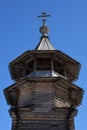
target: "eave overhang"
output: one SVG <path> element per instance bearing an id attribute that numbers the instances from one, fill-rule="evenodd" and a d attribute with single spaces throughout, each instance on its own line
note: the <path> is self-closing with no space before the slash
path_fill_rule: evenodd
<path id="1" fill-rule="evenodd" d="M 39 57 L 40 58 L 44 58 L 48 57 L 46 58 L 52 58 L 53 56 L 53 59 L 57 59 L 56 60 L 61 62 L 63 63 L 65 68 L 69 75 L 70 76 L 71 74 L 71 79 L 69 80 L 73 81 L 77 79 L 79 74 L 80 68 L 81 66 L 79 62 L 73 59 L 67 55 L 62 52 L 58 50 L 38 50 L 40 51 L 36 50 L 30 50 L 32 51 L 27 51 L 23 54 L 14 60 L 9 64 L 9 68 L 12 79 L 15 79 L 16 78 L 15 74 L 18 72 L 16 72 L 18 68 L 22 69 L 22 71 L 28 70 L 28 68 L 24 66 L 26 65 L 32 60 Z"/>
<path id="2" fill-rule="evenodd" d="M 7 103 L 11 105 L 11 99 L 12 101 L 11 96 L 11 94 L 10 94 L 12 90 L 16 89 L 18 92 L 20 86 L 22 90 L 22 84 L 25 84 L 29 82 L 30 83 L 36 83 L 40 82 L 38 83 L 43 82 L 50 82 L 51 84 L 51 82 L 57 85 L 58 85 L 64 89 L 69 91 L 71 95 L 72 100 L 71 98 L 72 102 L 73 101 L 73 97 L 74 95 L 72 94 L 76 94 L 77 98 L 78 99 L 74 99 L 76 100 L 76 104 L 75 105 L 77 106 L 81 104 L 83 96 L 84 91 L 82 90 L 84 89 L 82 89 L 69 81 L 64 79 L 60 77 L 54 78 L 32 78 L 24 77 L 26 78 L 22 78 L 18 81 L 5 89 L 4 88 L 4 92 L 7 102 Z"/>

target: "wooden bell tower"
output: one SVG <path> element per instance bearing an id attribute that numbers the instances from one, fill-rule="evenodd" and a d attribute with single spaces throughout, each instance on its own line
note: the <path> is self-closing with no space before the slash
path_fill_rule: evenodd
<path id="1" fill-rule="evenodd" d="M 9 64 L 10 72 L 12 79 L 14 79 L 15 83 L 5 89 L 4 90 L 5 97 L 7 101 L 7 102 L 10 106 L 10 111 L 9 111 L 12 118 L 12 129 L 10 130 L 75 130 L 74 125 L 74 116 L 76 116 L 77 112 L 77 111 L 76 107 L 81 104 L 83 94 L 83 90 L 79 87 L 74 84 L 72 82 L 78 78 L 78 76 L 80 68 L 80 63 L 70 57 L 62 52 L 58 50 L 55 50 L 53 46 L 51 44 L 49 38 L 47 35 L 48 31 L 49 33 L 49 29 L 46 25 L 46 16 L 50 16 L 43 12 L 41 16 L 43 23 L 42 27 L 40 27 L 40 31 L 42 34 L 42 36 L 39 43 L 35 49 L 26 51 L 26 52 L 17 58 Z"/>

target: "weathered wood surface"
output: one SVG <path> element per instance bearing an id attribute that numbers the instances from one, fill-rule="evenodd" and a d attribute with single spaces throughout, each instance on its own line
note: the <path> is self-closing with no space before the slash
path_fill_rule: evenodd
<path id="1" fill-rule="evenodd" d="M 18 111 L 18 117 L 14 116 L 13 121 L 13 123 L 12 130 L 17 130 L 17 126 L 18 128 L 18 130 L 28 130 L 26 129 L 33 130 L 39 130 L 37 129 L 42 130 L 69 130 L 67 129 L 72 130 L 74 130 L 74 116 L 75 112 L 73 109 L 73 111 L 69 108 L 58 108 L 56 112 L 55 111 L 45 112 L 37 112 L 29 111 L 29 108 L 19 108 Z"/>
<path id="2" fill-rule="evenodd" d="M 20 88 L 19 96 L 18 101 L 18 106 L 21 107 L 29 107 L 33 105 L 34 106 L 33 111 L 49 111 L 56 107 L 70 107 L 70 103 L 69 98 L 70 92 L 69 94 L 68 90 L 65 90 L 59 86 L 56 86 L 52 83 L 47 83 L 43 82 L 41 83 L 31 84 L 27 84 L 23 86 L 22 85 L 22 89 Z"/>
<path id="3" fill-rule="evenodd" d="M 26 78 L 26 79 L 21 80 L 12 86 L 5 90 L 7 95 L 8 100 L 11 105 L 11 109 L 10 113 L 12 118 L 12 130 L 57 130 L 55 129 L 62 130 L 74 130 L 74 120 L 75 112 L 70 108 L 73 108 L 80 104 L 81 103 L 82 93 L 83 92 L 82 89 L 69 82 L 68 81 L 61 78 L 39 78 L 35 79 L 30 78 Z"/>

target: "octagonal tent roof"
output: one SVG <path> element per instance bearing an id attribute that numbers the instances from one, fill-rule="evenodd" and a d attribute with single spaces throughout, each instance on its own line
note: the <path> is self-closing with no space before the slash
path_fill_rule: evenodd
<path id="1" fill-rule="evenodd" d="M 42 36 L 40 41 L 38 45 L 36 46 L 35 50 L 55 50 L 55 49 L 50 42 L 48 37 L 46 36 Z"/>

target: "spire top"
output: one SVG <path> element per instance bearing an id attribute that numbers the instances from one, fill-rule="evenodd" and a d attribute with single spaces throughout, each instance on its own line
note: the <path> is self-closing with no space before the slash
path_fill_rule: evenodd
<path id="1" fill-rule="evenodd" d="M 45 12 L 42 13 L 42 14 L 37 17 L 42 18 L 43 26 L 46 24 L 46 17 L 47 17 L 51 16 Z"/>
<path id="2" fill-rule="evenodd" d="M 49 29 L 46 25 L 46 17 L 47 17 L 51 16 L 45 12 L 42 13 L 42 14 L 37 17 L 42 18 L 43 26 L 40 27 L 40 33 L 44 36 L 46 36 L 49 31 Z"/>

